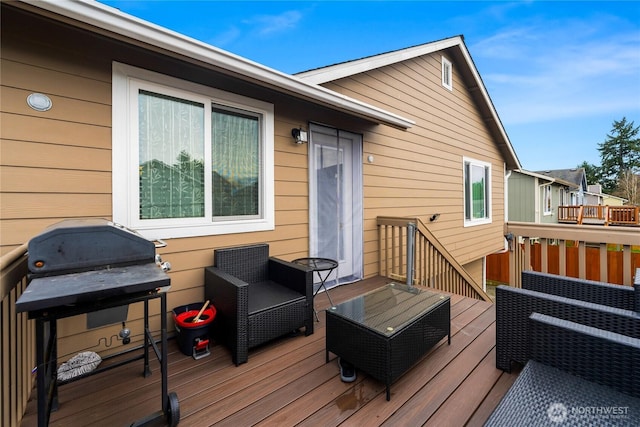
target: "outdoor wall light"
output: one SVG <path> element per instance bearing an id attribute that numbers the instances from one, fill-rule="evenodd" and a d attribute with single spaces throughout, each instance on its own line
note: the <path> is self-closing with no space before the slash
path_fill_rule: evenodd
<path id="1" fill-rule="evenodd" d="M 439 218 L 440 214 L 441 213 L 436 213 L 432 215 L 431 216 L 429 219 L 430 222 L 434 222 Z"/>
<path id="2" fill-rule="evenodd" d="M 294 139 L 296 144 L 300 144 L 305 143 L 308 141 L 307 135 L 307 131 L 304 130 L 300 128 L 294 128 L 290 131 Z"/>
<path id="3" fill-rule="evenodd" d="M 513 245 L 514 237 L 513 233 L 510 232 L 504 235 L 504 236 L 507 241 L 508 245 L 509 251 L 513 251 Z"/>

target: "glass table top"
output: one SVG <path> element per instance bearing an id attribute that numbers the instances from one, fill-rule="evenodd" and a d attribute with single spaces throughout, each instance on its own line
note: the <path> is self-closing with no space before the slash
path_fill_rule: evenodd
<path id="1" fill-rule="evenodd" d="M 389 337 L 419 316 L 427 312 L 449 300 L 449 296 L 401 284 L 392 283 L 329 308 L 329 312 L 354 322 Z"/>
<path id="2" fill-rule="evenodd" d="M 307 258 L 299 258 L 292 261 L 294 263 L 308 267 L 312 268 L 315 271 L 319 271 L 332 270 L 338 266 L 338 262 L 332 259 L 315 257 L 309 257 Z"/>

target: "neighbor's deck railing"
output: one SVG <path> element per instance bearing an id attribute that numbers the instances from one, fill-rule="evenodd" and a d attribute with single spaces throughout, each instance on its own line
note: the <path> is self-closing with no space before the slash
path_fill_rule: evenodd
<path id="1" fill-rule="evenodd" d="M 605 225 L 614 225 L 635 226 L 640 225 L 640 207 L 634 206 L 613 206 L 591 205 L 579 205 L 574 206 L 558 206 L 558 222 L 563 223 L 573 223 L 582 224 L 586 221 L 592 221 L 602 223 Z"/>
<path id="2" fill-rule="evenodd" d="M 407 281 L 407 277 L 415 284 L 431 287 L 444 291 L 487 301 L 492 299 L 485 292 L 428 229 L 419 218 L 378 217 L 379 253 L 379 270 L 381 275 L 397 280 Z M 407 249 L 407 241 L 415 240 L 409 246 L 414 248 L 414 255 L 410 253 L 412 249 Z"/>
<path id="3" fill-rule="evenodd" d="M 534 262 L 534 254 L 533 245 L 540 245 L 540 259 L 536 261 L 541 272 L 549 272 L 551 259 L 549 255 L 552 251 L 558 257 L 552 261 L 557 263 L 557 271 L 553 272 L 562 275 L 576 275 L 568 273 L 567 255 L 574 252 L 567 249 L 577 247 L 577 278 L 608 282 L 608 268 L 613 268 L 609 263 L 609 245 L 618 245 L 623 249 L 621 258 L 622 284 L 631 286 L 633 282 L 633 272 L 640 267 L 637 255 L 632 256 L 632 249 L 640 244 L 640 230 L 635 227 L 606 227 L 595 225 L 583 225 L 579 226 L 566 224 L 539 224 L 519 222 L 510 222 L 505 225 L 505 234 L 513 237 L 510 244 L 509 263 L 509 283 L 513 286 L 520 287 L 521 283 L 520 279 L 522 270 L 533 270 Z M 591 251 L 598 247 L 598 263 L 599 277 L 587 277 L 587 272 L 592 266 L 588 264 L 587 250 Z"/>
<path id="4" fill-rule="evenodd" d="M 26 249 L 26 244 L 0 257 L 0 288 L 2 300 L 0 308 L 0 324 L 2 335 L 0 339 L 0 415 L 1 426 L 19 426 L 35 381 L 35 377 L 32 373 L 32 369 L 35 365 L 35 331 L 33 322 L 29 322 L 27 313 L 16 313 L 15 303 L 27 286 L 27 262 Z"/>

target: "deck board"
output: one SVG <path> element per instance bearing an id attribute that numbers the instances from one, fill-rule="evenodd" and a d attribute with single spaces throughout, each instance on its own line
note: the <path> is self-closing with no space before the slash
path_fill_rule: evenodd
<path id="1" fill-rule="evenodd" d="M 391 386 L 391 402 L 386 402 L 385 385 L 360 372 L 355 382 L 348 384 L 340 381 L 336 356 L 330 353 L 330 362 L 325 364 L 325 313 L 321 308 L 328 308 L 328 299 L 322 292 L 314 301 L 321 321 L 315 324 L 315 333 L 307 338 L 302 333 L 285 337 L 250 351 L 248 362 L 237 367 L 232 363 L 229 351 L 220 345 L 213 346 L 212 355 L 196 361 L 180 352 L 174 339 L 169 343 L 169 391 L 177 393 L 180 402 L 181 426 L 258 426 L 417 425 L 482 425 L 515 379 L 517 373 L 507 374 L 495 368 L 495 311 L 492 304 L 451 294 L 451 345 L 444 339 Z M 152 375 L 146 379 L 142 375 L 142 361 L 131 364 L 59 387 L 60 409 L 51 416 L 50 426 L 127 425 L 161 409 L 159 364 L 153 355 L 151 362 Z M 388 279 L 377 277 L 330 290 L 333 302 L 340 302 L 383 285 Z M 36 409 L 33 395 L 22 425 L 35 426 Z"/>

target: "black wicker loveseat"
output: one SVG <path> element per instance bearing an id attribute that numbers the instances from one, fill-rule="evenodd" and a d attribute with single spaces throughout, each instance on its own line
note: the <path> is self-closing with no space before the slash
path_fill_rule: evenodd
<path id="1" fill-rule="evenodd" d="M 487 422 L 485 426 L 596 425 L 640 425 L 640 315 L 637 303 L 640 290 L 640 268 L 636 274 L 636 289 L 533 272 L 523 272 L 522 289 L 500 287 L 496 289 L 496 366 L 509 371 L 513 361 L 526 365 Z"/>
<path id="2" fill-rule="evenodd" d="M 220 249 L 214 250 L 214 266 L 205 269 L 205 297 L 215 305 L 217 312 L 212 329 L 212 334 L 216 340 L 228 346 L 232 354 L 232 360 L 237 365 L 247 362 L 249 349 L 269 341 L 303 327 L 307 336 L 314 332 L 313 309 L 313 272 L 301 266 L 269 256 L 269 244 L 257 244 L 255 245 Z"/>
<path id="3" fill-rule="evenodd" d="M 523 272 L 522 277 L 523 289 L 500 285 L 496 289 L 496 367 L 510 373 L 512 361 L 524 365 L 531 358 L 528 350 L 530 329 L 529 316 L 533 313 L 538 313 L 577 323 L 586 326 L 612 332 L 634 338 L 640 338 L 640 314 L 635 309 L 640 291 L 640 285 L 636 284 L 634 288 L 575 279 L 534 272 Z M 613 297 L 606 295 L 609 290 Z M 530 288 L 544 290 L 539 292 Z M 619 307 L 635 307 L 629 309 Z M 601 299 L 596 297 L 601 293 Z"/>

